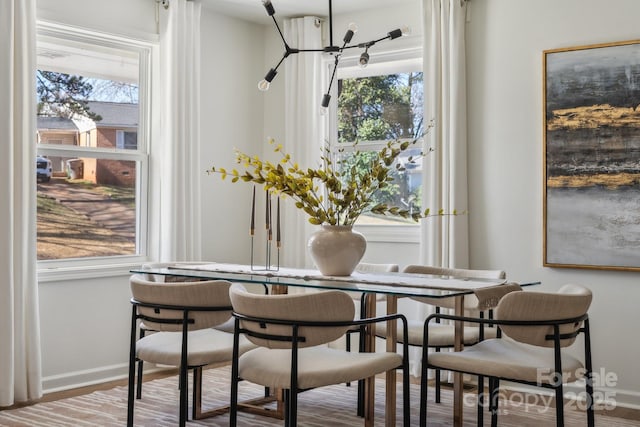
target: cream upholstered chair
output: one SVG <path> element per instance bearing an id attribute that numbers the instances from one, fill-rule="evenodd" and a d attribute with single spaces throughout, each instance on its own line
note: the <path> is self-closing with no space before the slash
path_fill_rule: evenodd
<path id="1" fill-rule="evenodd" d="M 135 364 L 143 361 L 164 365 L 179 367 L 180 411 L 180 425 L 184 427 L 187 416 L 187 370 L 193 369 L 216 363 L 231 362 L 233 350 L 233 335 L 211 328 L 227 321 L 231 315 L 231 304 L 228 293 L 230 283 L 225 281 L 187 281 L 159 282 L 147 280 L 144 275 L 136 274 L 130 278 L 132 313 L 129 366 L 127 426 L 132 426 L 134 414 L 134 398 Z M 196 378 L 194 374 L 194 399 L 193 403 L 194 417 L 200 412 L 201 383 L 196 384 Z M 243 352 L 253 347 L 248 341 L 242 340 L 239 344 L 239 351 Z M 144 323 L 144 328 L 151 332 L 141 337 L 137 333 L 138 323 Z M 137 379 L 139 385 L 142 381 L 142 376 L 140 372 Z"/>
<path id="2" fill-rule="evenodd" d="M 506 338 L 496 338 L 485 340 L 460 352 L 423 353 L 423 378 L 421 382 L 421 405 L 420 426 L 426 426 L 427 406 L 427 389 L 426 374 L 429 367 L 489 377 L 490 401 L 489 408 L 492 415 L 492 427 L 497 425 L 499 381 L 506 380 L 555 389 L 556 426 L 564 426 L 563 411 L 563 383 L 575 381 L 582 378 L 586 378 L 587 426 L 594 426 L 591 352 L 588 317 L 587 312 L 592 300 L 591 290 L 578 285 L 564 285 L 556 293 L 534 292 L 512 292 L 503 297 L 495 309 L 495 319 L 478 319 L 438 314 L 430 315 L 425 323 L 424 340 L 429 341 L 433 323 L 436 319 L 460 320 L 485 324 L 490 322 L 497 324 Z M 577 336 L 584 333 L 584 363 L 561 349 L 573 344 Z"/>
<path id="3" fill-rule="evenodd" d="M 403 269 L 403 273 L 436 275 L 459 278 L 492 279 L 506 279 L 506 273 L 500 270 L 460 269 L 435 267 L 423 265 L 409 265 Z M 428 348 L 433 348 L 437 353 L 443 348 L 453 348 L 455 335 L 453 324 L 438 324 L 432 326 Z M 483 328 L 476 327 L 465 327 L 463 341 L 465 345 L 473 345 L 485 337 L 495 337 L 496 328 Z M 408 335 L 409 345 L 423 347 L 423 332 L 424 322 L 415 320 L 408 320 Z M 436 313 L 440 313 L 440 308 L 455 309 L 455 298 L 451 297 L 434 298 L 426 297 L 411 297 L 417 301 L 436 306 Z M 474 295 L 465 295 L 464 302 L 465 310 L 469 310 L 483 317 L 484 307 L 479 307 L 479 299 Z M 436 368 L 435 377 L 436 403 L 440 402 L 440 391 L 441 387 L 440 372 Z M 376 334 L 382 338 L 387 335 L 386 324 L 376 326 Z M 508 287 L 504 291 L 511 291 L 518 288 Z M 483 382 L 481 376 L 478 383 L 481 389 Z M 494 306 L 498 301 L 493 301 Z"/>
<path id="4" fill-rule="evenodd" d="M 398 314 L 371 319 L 354 320 L 355 308 L 351 297 L 342 291 L 329 291 L 307 294 L 277 295 L 263 295 L 248 293 L 241 284 L 234 284 L 229 291 L 236 321 L 235 336 L 236 345 L 240 336 L 244 335 L 258 347 L 239 356 L 238 345 L 234 347 L 230 425 L 237 426 L 237 407 L 239 381 L 243 380 L 284 391 L 285 400 L 285 425 L 291 427 L 297 426 L 297 394 L 303 390 L 367 378 L 386 371 L 403 368 L 403 403 L 404 425 L 409 427 L 409 381 L 407 347 L 402 355 L 393 352 L 375 353 L 348 352 L 341 349 L 332 348 L 325 345 L 341 336 L 354 324 L 358 325 L 395 319 L 406 325 L 404 316 Z"/>

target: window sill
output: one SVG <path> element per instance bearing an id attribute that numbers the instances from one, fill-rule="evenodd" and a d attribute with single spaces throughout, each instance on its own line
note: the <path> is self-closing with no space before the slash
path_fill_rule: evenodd
<path id="1" fill-rule="evenodd" d="M 420 243 L 420 227 L 417 225 L 395 225 L 391 226 L 371 225 L 357 225 L 353 228 L 364 235 L 368 242 L 387 243 Z"/>
<path id="2" fill-rule="evenodd" d="M 131 274 L 130 270 L 141 265 L 144 261 L 137 258 L 136 259 L 118 260 L 121 262 L 115 263 L 102 263 L 94 262 L 90 264 L 86 262 L 81 261 L 69 263 L 52 263 L 42 262 L 38 263 L 37 274 L 37 279 L 38 283 L 52 282 L 110 277 L 127 276 Z"/>

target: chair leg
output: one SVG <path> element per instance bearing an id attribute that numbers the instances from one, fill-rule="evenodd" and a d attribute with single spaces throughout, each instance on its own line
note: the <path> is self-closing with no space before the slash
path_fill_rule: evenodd
<path id="1" fill-rule="evenodd" d="M 410 427 L 410 382 L 408 364 L 403 366 L 403 423 L 404 427 Z"/>
<path id="2" fill-rule="evenodd" d="M 239 380 L 238 375 L 238 362 L 234 354 L 234 360 L 232 360 L 231 385 L 230 407 L 229 414 L 229 427 L 237 427 L 238 401 L 238 384 Z"/>
<path id="3" fill-rule="evenodd" d="M 357 403 L 357 416 L 364 417 L 364 398 L 365 392 L 364 394 L 365 380 L 358 380 Z M 364 327 L 361 327 L 359 334 L 359 351 L 364 353 L 365 342 L 364 344 L 365 334 Z M 367 315 L 363 312 L 361 312 L 362 319 Z"/>
<path id="4" fill-rule="evenodd" d="M 346 352 L 351 352 L 351 333 L 349 332 L 347 332 L 345 336 L 345 348 Z M 351 384 L 352 383 L 348 382 L 347 381 L 346 385 L 348 388 Z"/>
<path id="5" fill-rule="evenodd" d="M 436 369 L 435 372 L 435 402 L 437 403 L 441 403 L 441 373 L 440 369 Z M 440 348 L 436 347 L 434 351 L 436 352 L 440 352 Z"/>
<path id="6" fill-rule="evenodd" d="M 357 416 L 362 417 L 364 417 L 364 381 L 362 380 L 358 380 L 357 402 Z"/>
<path id="7" fill-rule="evenodd" d="M 129 363 L 128 382 L 127 401 L 127 427 L 133 427 L 134 415 L 134 385 L 135 375 L 136 353 L 136 334 L 137 310 L 136 306 L 133 305 L 132 312 L 130 342 Z M 138 377 L 138 382 L 140 382 L 142 378 Z"/>
<path id="8" fill-rule="evenodd" d="M 590 334 L 589 319 L 586 319 L 583 325 L 584 331 L 585 361 L 586 375 L 587 415 L 588 427 L 595 427 L 594 412 L 593 387 L 592 360 L 591 355 Z"/>
<path id="9" fill-rule="evenodd" d="M 477 427 L 483 427 L 484 395 L 484 376 L 479 375 L 477 381 L 478 381 L 477 402 Z"/>
<path id="10" fill-rule="evenodd" d="M 587 378 L 586 392 L 587 394 L 587 415 L 588 427 L 595 427 L 594 412 L 593 389 L 591 374 L 590 371 Z"/>
<path id="11" fill-rule="evenodd" d="M 127 419 L 127 427 L 133 427 L 134 409 L 134 391 L 135 383 L 134 385 L 135 371 L 135 358 L 130 364 L 129 369 L 128 386 Z M 138 378 L 138 382 L 140 382 L 140 378 Z"/>
<path id="12" fill-rule="evenodd" d="M 427 411 L 428 372 L 427 363 L 427 349 L 423 347 L 422 364 L 420 383 L 420 404 L 419 423 L 420 427 L 426 427 Z"/>
<path id="13" fill-rule="evenodd" d="M 139 359 L 138 363 L 138 367 L 137 368 L 138 370 L 137 379 L 138 377 L 136 396 L 137 399 L 141 399 L 142 388 L 143 368 L 143 361 Z M 140 339 L 144 338 L 145 334 L 145 330 L 141 328 L 139 332 L 139 339 Z"/>
<path id="14" fill-rule="evenodd" d="M 489 377 L 490 399 L 491 423 L 491 427 L 497 427 L 498 417 L 499 392 L 499 379 L 494 377 Z"/>
<path id="15" fill-rule="evenodd" d="M 290 403 L 289 401 L 290 409 L 289 407 L 290 419 L 290 427 L 297 427 L 297 398 L 298 394 L 297 391 L 293 390 L 289 390 L 290 398 L 289 396 Z"/>
<path id="16" fill-rule="evenodd" d="M 560 384 L 555 388 L 556 398 L 556 423 L 557 427 L 564 427 L 564 404 L 563 397 L 564 399 L 562 380 L 560 380 Z"/>
<path id="17" fill-rule="evenodd" d="M 188 391 L 187 378 L 187 368 L 181 366 L 179 376 L 179 399 L 180 403 L 179 414 L 179 427 L 185 427 L 186 423 L 188 408 L 188 402 L 187 395 Z"/>
<path id="18" fill-rule="evenodd" d="M 201 410 L 202 400 L 202 380 L 203 370 L 201 366 L 193 368 L 193 379 L 192 402 L 192 420 L 195 420 L 199 418 L 202 412 Z"/>
<path id="19" fill-rule="evenodd" d="M 290 390 L 283 390 L 284 410 L 284 427 L 291 427 L 290 401 Z"/>
<path id="20" fill-rule="evenodd" d="M 439 369 L 435 369 L 435 403 L 441 403 L 441 395 L 440 391 L 441 385 L 441 377 L 440 379 L 441 372 Z"/>

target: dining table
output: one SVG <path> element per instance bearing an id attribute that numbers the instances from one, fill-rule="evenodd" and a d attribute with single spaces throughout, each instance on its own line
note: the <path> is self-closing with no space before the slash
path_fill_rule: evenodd
<path id="1" fill-rule="evenodd" d="M 364 316 L 375 317 L 377 295 L 386 295 L 386 306 L 387 314 L 397 313 L 398 298 L 407 297 L 455 298 L 455 314 L 460 316 L 464 315 L 464 297 L 479 292 L 484 292 L 488 289 L 506 284 L 505 279 L 459 278 L 448 276 L 402 273 L 355 272 L 348 276 L 325 276 L 315 269 L 285 268 L 256 268 L 249 265 L 209 262 L 201 264 L 193 263 L 176 264 L 157 268 L 150 268 L 143 266 L 131 269 L 130 272 L 166 276 L 177 276 L 197 279 L 218 280 L 267 286 L 272 295 L 288 293 L 289 288 L 300 288 L 357 292 L 364 294 Z M 386 373 L 385 396 L 385 427 L 396 426 L 396 374 L 394 370 Z M 462 374 L 454 373 L 453 382 L 453 426 L 463 426 L 463 383 Z M 364 410 L 365 426 L 374 426 L 374 402 L 375 378 L 365 379 L 364 400 Z M 397 341 L 396 320 L 390 320 L 387 328 L 386 351 L 396 351 Z M 454 322 L 455 338 L 454 351 L 461 351 L 463 347 L 463 322 Z M 375 324 L 365 330 L 365 351 L 375 351 Z M 539 282 L 519 282 L 521 286 L 539 284 Z"/>

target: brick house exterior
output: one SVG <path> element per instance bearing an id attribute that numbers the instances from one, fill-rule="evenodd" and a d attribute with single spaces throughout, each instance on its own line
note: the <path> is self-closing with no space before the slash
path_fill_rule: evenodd
<path id="1" fill-rule="evenodd" d="M 39 143 L 70 145 L 103 148 L 124 148 L 137 149 L 138 104 L 103 102 L 95 102 L 89 102 L 89 109 L 103 118 L 96 122 L 85 118 L 79 120 L 56 117 L 49 117 L 39 116 L 37 120 Z M 136 177 L 135 162 L 125 161 L 89 158 L 74 159 L 55 157 L 49 157 L 52 162 L 54 175 L 70 174 L 75 178 L 84 180 L 99 184 L 122 186 L 134 186 Z M 74 171 L 69 171 L 70 166 Z"/>

